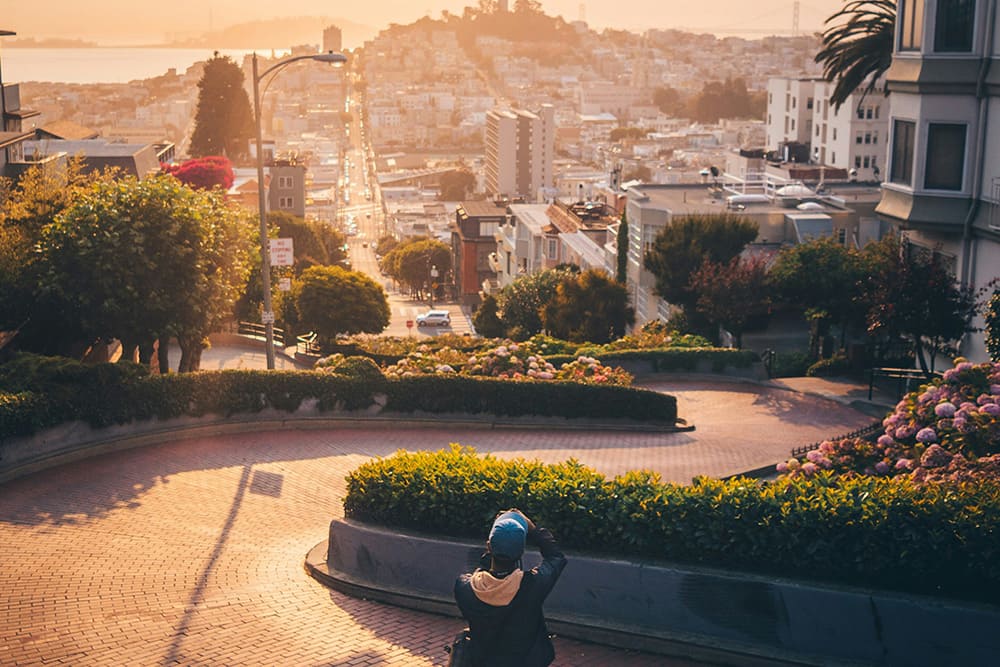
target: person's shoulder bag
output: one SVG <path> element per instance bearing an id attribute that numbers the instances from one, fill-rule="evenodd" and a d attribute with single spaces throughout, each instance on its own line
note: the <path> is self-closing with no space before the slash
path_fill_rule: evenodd
<path id="1" fill-rule="evenodd" d="M 473 667 L 473 659 L 471 641 L 471 637 L 469 628 L 465 628 L 457 634 L 451 644 L 445 647 L 445 651 L 449 653 L 449 659 L 446 667 Z"/>

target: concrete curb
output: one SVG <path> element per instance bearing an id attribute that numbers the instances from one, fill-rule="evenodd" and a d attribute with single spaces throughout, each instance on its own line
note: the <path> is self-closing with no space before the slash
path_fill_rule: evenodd
<path id="1" fill-rule="evenodd" d="M 993 630 L 1000 621 L 1000 606 L 798 580 L 657 561 L 634 561 L 569 553 L 569 565 L 546 603 L 546 616 L 557 633 L 587 641 L 727 665 L 908 665 L 912 667 L 992 664 L 1000 649 L 1000 639 Z M 331 522 L 329 540 L 311 549 L 304 566 L 312 577 L 344 593 L 429 612 L 458 616 L 451 594 L 456 575 L 476 568 L 483 548 L 481 543 L 385 528 L 337 518 Z M 538 553 L 525 552 L 526 569 L 539 562 Z"/>
<path id="2" fill-rule="evenodd" d="M 265 430 L 309 430 L 356 427 L 390 429 L 445 428 L 457 426 L 464 428 L 491 430 L 513 430 L 546 428 L 554 430 L 596 430 L 668 433 L 693 431 L 695 426 L 679 426 L 669 427 L 664 424 L 633 422 L 610 423 L 584 419 L 572 420 L 561 418 L 507 418 L 490 416 L 436 415 L 416 413 L 382 414 L 375 416 L 366 413 L 314 414 L 289 413 L 269 408 L 258 413 L 238 415 L 226 418 L 215 415 L 200 417 L 184 417 L 163 421 L 155 419 L 101 428 L 93 428 L 82 422 L 68 422 L 23 438 L 0 438 L 0 483 L 44 469 L 98 455 L 169 441 L 179 434 L 185 437 L 209 437 Z"/>

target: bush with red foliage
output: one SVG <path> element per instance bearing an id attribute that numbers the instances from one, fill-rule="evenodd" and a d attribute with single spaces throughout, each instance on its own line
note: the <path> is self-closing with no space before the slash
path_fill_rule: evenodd
<path id="1" fill-rule="evenodd" d="M 173 175 L 186 185 L 194 189 L 212 189 L 218 186 L 227 191 L 234 182 L 233 166 L 229 159 L 223 156 L 206 156 L 206 157 L 190 159 L 180 164 L 165 164 L 161 165 L 164 172 Z"/>

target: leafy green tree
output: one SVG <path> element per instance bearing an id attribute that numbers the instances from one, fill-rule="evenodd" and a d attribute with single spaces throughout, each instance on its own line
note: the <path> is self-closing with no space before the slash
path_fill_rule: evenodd
<path id="1" fill-rule="evenodd" d="M 617 235 L 617 250 L 616 281 L 623 285 L 627 283 L 627 268 L 629 248 L 629 235 L 627 215 L 623 210 Z"/>
<path id="2" fill-rule="evenodd" d="M 767 313 L 771 304 L 768 292 L 768 278 L 766 264 L 762 259 L 744 259 L 736 257 L 726 264 L 718 264 L 707 261 L 692 274 L 690 281 L 692 291 L 698 295 L 696 309 L 711 322 L 723 327 L 732 334 L 736 348 L 742 348 L 742 335 L 750 321 Z"/>
<path id="3" fill-rule="evenodd" d="M 875 270 L 867 282 L 866 300 L 869 305 L 867 316 L 869 334 L 877 336 L 899 337 L 912 343 L 915 355 L 921 369 L 927 374 L 934 369 L 936 356 L 940 353 L 956 353 L 954 343 L 967 333 L 974 331 L 972 322 L 980 307 L 972 290 L 959 286 L 936 252 L 906 252 L 898 238 L 894 236 L 886 239 L 874 249 L 881 261 L 872 265 Z"/>
<path id="4" fill-rule="evenodd" d="M 377 254 L 383 257 L 387 256 L 388 254 L 400 244 L 396 238 L 390 235 L 386 235 L 378 239 L 375 248 Z"/>
<path id="5" fill-rule="evenodd" d="M 986 333 L 986 346 L 991 359 L 995 363 L 1000 362 L 1000 291 L 994 291 L 989 301 L 987 308 L 985 317 Z"/>
<path id="6" fill-rule="evenodd" d="M 487 295 L 476 311 L 473 316 L 473 325 L 477 333 L 482 336 L 488 338 L 499 338 L 506 335 L 506 329 L 503 322 L 498 315 L 498 306 L 496 298 L 492 295 Z"/>
<path id="7" fill-rule="evenodd" d="M 325 345 L 332 342 L 338 334 L 379 333 L 388 325 L 390 314 L 388 300 L 383 288 L 365 274 L 335 266 L 314 266 L 304 271 L 298 280 L 294 281 L 290 299 L 294 307 L 284 315 L 300 331 L 314 331 Z"/>
<path id="8" fill-rule="evenodd" d="M 34 251 L 44 228 L 71 204 L 88 183 L 109 176 L 83 173 L 80 160 L 72 158 L 64 165 L 36 165 L 28 169 L 5 197 L 0 198 L 0 303 L 0 328 L 19 329 L 22 334 L 19 342 L 22 347 L 46 354 L 73 354 L 83 334 L 72 318 L 66 318 L 71 306 L 50 295 L 41 294 L 39 288 L 39 255 Z"/>
<path id="9" fill-rule="evenodd" d="M 217 53 L 206 62 L 202 77 L 198 84 L 199 92 L 195 118 L 195 125 L 190 144 L 190 153 L 196 157 L 223 155 L 238 162 L 248 155 L 249 142 L 254 133 L 254 125 L 249 98 L 244 87 L 244 75 L 239 66 L 228 56 L 222 56 Z"/>
<path id="10" fill-rule="evenodd" d="M 475 177 L 469 170 L 458 170 L 445 173 L 441 176 L 439 200 L 444 201 L 459 201 L 463 200 L 467 197 L 468 193 L 474 190 L 476 181 Z"/>
<path id="11" fill-rule="evenodd" d="M 653 93 L 653 102 L 662 113 L 670 115 L 679 115 L 684 113 L 685 109 L 685 103 L 683 98 L 677 90 L 671 87 L 657 87 Z"/>
<path id="12" fill-rule="evenodd" d="M 424 289 L 428 289 L 435 280 L 440 281 L 451 269 L 452 258 L 451 249 L 447 244 L 433 239 L 420 239 L 401 244 L 384 257 L 383 264 L 386 273 L 415 292 Z M 435 268 L 439 276 L 435 279 L 430 275 Z"/>
<path id="13" fill-rule="evenodd" d="M 140 180 L 130 177 L 115 181 L 97 182 L 43 230 L 38 246 L 40 258 L 39 293 L 68 305 L 66 317 L 78 319 L 80 329 L 92 339 L 119 339 L 123 345 L 123 360 L 131 360 L 137 348 L 141 351 L 140 361 L 149 362 L 155 339 L 176 334 L 182 350 L 181 370 L 197 370 L 204 338 L 230 311 L 247 278 L 254 225 L 216 192 L 194 191 L 170 176 L 162 176 Z"/>
<path id="14" fill-rule="evenodd" d="M 637 127 L 618 127 L 612 129 L 609 134 L 609 140 L 613 142 L 618 142 L 624 140 L 638 140 L 643 139 L 649 134 L 649 130 Z"/>
<path id="15" fill-rule="evenodd" d="M 847 333 L 853 325 L 861 325 L 864 312 L 858 307 L 861 290 L 860 282 L 864 267 L 858 254 L 829 237 L 825 237 L 782 249 L 770 272 L 772 283 L 781 299 L 805 310 L 813 326 L 810 347 L 810 358 L 818 358 L 822 339 L 827 335 L 831 324 L 840 325 L 842 347 L 845 342 Z"/>
<path id="16" fill-rule="evenodd" d="M 510 335 L 525 339 L 543 330 L 542 310 L 555 295 L 559 284 L 568 277 L 574 275 L 572 271 L 551 269 L 532 274 L 521 276 L 501 291 L 497 299 L 502 319 Z"/>
<path id="17" fill-rule="evenodd" d="M 282 238 L 292 238 L 295 259 L 294 272 L 297 276 L 310 266 L 339 264 L 347 256 L 342 247 L 347 243 L 344 235 L 329 225 L 295 216 L 285 211 L 268 212 L 268 223 L 271 228 L 277 228 L 277 237 Z"/>
<path id="18" fill-rule="evenodd" d="M 627 289 L 602 270 L 591 269 L 563 280 L 557 285 L 556 294 L 542 309 L 544 327 L 554 336 L 573 342 L 588 342 L 603 344 L 622 336 L 628 326 L 635 322 L 634 309 L 630 306 Z"/>
<path id="19" fill-rule="evenodd" d="M 676 217 L 655 238 L 652 247 L 644 255 L 644 265 L 655 277 L 657 294 L 672 304 L 682 307 L 690 320 L 696 313 L 697 294 L 690 289 L 690 277 L 706 260 L 719 264 L 727 263 L 740 254 L 747 244 L 754 240 L 758 233 L 758 223 L 741 216 L 726 213 L 722 214 L 699 214 Z"/>
<path id="20" fill-rule="evenodd" d="M 815 57 L 815 61 L 823 65 L 824 75 L 827 81 L 836 82 L 829 101 L 838 109 L 856 89 L 863 88 L 866 95 L 874 91 L 879 79 L 891 66 L 896 15 L 896 0 L 852 0 L 826 20 L 827 27 L 822 36 L 822 48 Z"/>
<path id="21" fill-rule="evenodd" d="M 690 100 L 689 116 L 698 121 L 708 123 L 716 123 L 721 118 L 753 118 L 759 116 L 753 105 L 753 99 L 747 89 L 745 81 L 741 78 L 737 78 L 724 81 L 711 81 L 704 83 L 702 90 Z"/>

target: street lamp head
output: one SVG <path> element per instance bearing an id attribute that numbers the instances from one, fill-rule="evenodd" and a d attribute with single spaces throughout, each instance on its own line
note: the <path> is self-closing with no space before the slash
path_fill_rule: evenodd
<path id="1" fill-rule="evenodd" d="M 347 63 L 347 57 L 341 53 L 331 51 L 329 52 L 313 55 L 311 59 L 321 62 L 336 64 Z"/>

